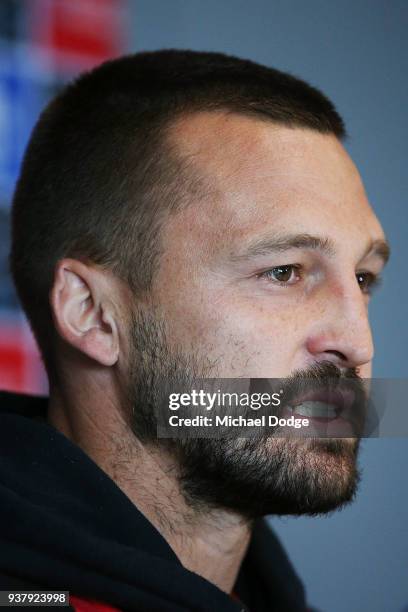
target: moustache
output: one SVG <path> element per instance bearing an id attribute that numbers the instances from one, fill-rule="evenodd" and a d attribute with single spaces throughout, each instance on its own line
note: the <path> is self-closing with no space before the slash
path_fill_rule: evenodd
<path id="1" fill-rule="evenodd" d="M 305 369 L 295 371 L 285 379 L 250 379 L 250 393 L 279 393 L 281 401 L 278 407 L 268 407 L 266 413 L 279 419 L 292 417 L 301 418 L 308 418 L 313 427 L 308 430 L 303 430 L 301 435 L 325 437 L 354 437 L 359 438 L 365 435 L 368 422 L 369 395 L 366 381 L 361 378 L 355 368 L 341 369 L 331 362 L 323 361 L 312 365 Z"/>

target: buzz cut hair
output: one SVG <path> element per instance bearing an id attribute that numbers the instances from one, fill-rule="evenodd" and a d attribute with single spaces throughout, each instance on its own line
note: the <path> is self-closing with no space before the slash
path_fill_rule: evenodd
<path id="1" fill-rule="evenodd" d="M 344 124 L 331 101 L 317 89 L 299 78 L 270 67 L 221 53 L 170 49 L 129 55 L 105 63 L 82 75 L 64 88 L 46 107 L 35 126 L 26 150 L 12 204 L 12 231 L 10 267 L 17 293 L 38 344 L 50 381 L 55 375 L 55 333 L 50 302 L 56 264 L 65 257 L 96 264 L 110 270 L 128 285 L 134 294 L 149 290 L 161 256 L 160 230 L 166 219 L 174 212 L 197 201 L 197 193 L 206 189 L 205 181 L 169 143 L 168 130 L 178 118 L 201 111 L 226 111 L 293 128 L 307 128 L 325 134 L 334 134 L 340 141 L 346 137 Z"/>

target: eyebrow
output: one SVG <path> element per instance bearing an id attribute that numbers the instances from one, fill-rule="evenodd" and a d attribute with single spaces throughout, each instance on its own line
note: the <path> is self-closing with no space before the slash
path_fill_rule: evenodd
<path id="1" fill-rule="evenodd" d="M 332 258 L 335 254 L 335 248 L 333 243 L 329 238 L 325 237 L 314 236 L 306 233 L 300 234 L 292 234 L 268 236 L 257 239 L 248 245 L 243 253 L 231 255 L 234 262 L 239 262 L 246 261 L 264 255 L 277 252 L 284 252 L 293 249 L 297 249 L 318 250 Z M 361 259 L 363 259 L 370 254 L 380 257 L 385 264 L 388 260 L 390 255 L 390 248 L 388 244 L 385 240 L 380 239 L 370 242 Z"/>
<path id="2" fill-rule="evenodd" d="M 380 239 L 381 240 L 376 240 L 371 243 L 365 253 L 363 257 L 365 257 L 370 254 L 380 257 L 383 261 L 384 265 L 388 262 L 391 252 L 390 247 L 387 241 Z"/>

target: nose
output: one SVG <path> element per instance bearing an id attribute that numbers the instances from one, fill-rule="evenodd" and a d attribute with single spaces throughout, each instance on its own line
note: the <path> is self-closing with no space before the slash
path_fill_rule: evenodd
<path id="1" fill-rule="evenodd" d="M 373 361 L 374 349 L 371 327 L 369 322 L 366 296 L 362 292 L 357 281 L 329 288 L 320 307 L 321 316 L 317 316 L 311 332 L 308 337 L 306 346 L 308 351 L 313 357 L 313 361 L 331 361 L 339 367 L 350 368 L 358 368 Z"/>

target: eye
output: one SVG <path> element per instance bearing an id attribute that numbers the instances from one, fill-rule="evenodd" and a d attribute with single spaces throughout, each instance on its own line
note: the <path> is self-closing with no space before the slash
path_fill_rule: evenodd
<path id="1" fill-rule="evenodd" d="M 381 283 L 381 278 L 373 273 L 369 272 L 359 272 L 356 274 L 356 278 L 362 292 L 369 295 L 373 292 L 374 288 L 378 287 Z"/>
<path id="2" fill-rule="evenodd" d="M 292 285 L 296 283 L 300 280 L 300 266 L 296 264 L 291 264 L 287 265 L 283 265 L 277 266 L 262 273 L 258 275 L 258 277 L 267 279 L 279 285 L 283 286 Z"/>

